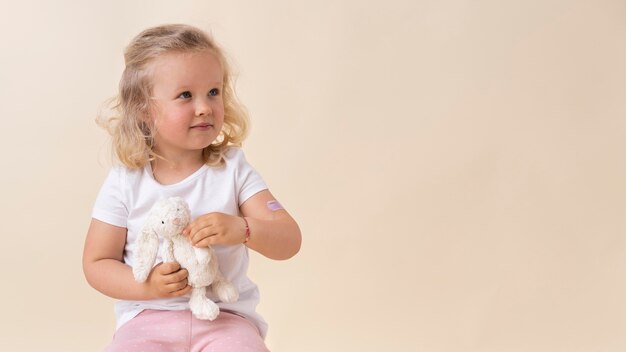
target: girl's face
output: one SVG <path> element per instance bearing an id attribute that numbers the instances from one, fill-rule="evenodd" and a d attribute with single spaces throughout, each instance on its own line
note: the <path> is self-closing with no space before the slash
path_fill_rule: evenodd
<path id="1" fill-rule="evenodd" d="M 155 152 L 167 158 L 174 158 L 181 157 L 190 153 L 199 153 L 216 139 L 222 129 L 224 118 L 224 109 L 222 96 L 223 80 L 223 72 L 220 62 L 214 55 L 207 51 L 200 52 L 168 53 L 160 56 L 151 64 L 153 85 L 152 92 L 153 105 L 150 118 L 154 124 L 154 146 Z"/>

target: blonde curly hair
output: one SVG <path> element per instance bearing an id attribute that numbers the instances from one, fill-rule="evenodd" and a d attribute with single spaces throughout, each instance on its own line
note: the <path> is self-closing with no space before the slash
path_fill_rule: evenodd
<path id="1" fill-rule="evenodd" d="M 119 84 L 119 94 L 109 102 L 114 112 L 113 116 L 98 116 L 97 123 L 111 134 L 113 151 L 119 161 L 130 169 L 138 169 L 144 167 L 146 163 L 161 157 L 153 151 L 153 130 L 145 117 L 151 106 L 152 83 L 150 79 L 150 63 L 162 54 L 174 52 L 182 52 L 209 51 L 217 57 L 224 73 L 222 95 L 224 106 L 224 122 L 221 132 L 214 142 L 203 150 L 203 158 L 209 166 L 221 166 L 224 162 L 223 156 L 230 146 L 240 146 L 247 135 L 249 121 L 246 110 L 238 101 L 234 91 L 231 69 L 222 50 L 207 33 L 195 27 L 181 24 L 169 24 L 147 29 L 138 34 L 124 50 L 125 68 Z"/>

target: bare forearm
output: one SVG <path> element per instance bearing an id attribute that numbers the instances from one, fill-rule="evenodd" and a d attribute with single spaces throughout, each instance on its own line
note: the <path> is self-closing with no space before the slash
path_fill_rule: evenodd
<path id="1" fill-rule="evenodd" d="M 301 233 L 297 223 L 289 218 L 270 220 L 264 220 L 246 217 L 250 228 L 250 238 L 246 244 L 250 248 L 260 253 L 269 258 L 279 260 L 289 259 L 299 252 L 301 244 Z"/>
<path id="2" fill-rule="evenodd" d="M 126 300 L 145 300 L 152 299 L 150 292 L 146 283 L 139 283 L 134 280 L 131 267 L 115 259 L 101 259 L 90 263 L 86 263 L 84 269 L 85 275 L 90 285 L 100 292 L 112 298 Z"/>

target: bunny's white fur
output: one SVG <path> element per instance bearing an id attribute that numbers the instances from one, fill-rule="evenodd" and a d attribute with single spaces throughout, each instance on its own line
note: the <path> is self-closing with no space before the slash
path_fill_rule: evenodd
<path id="1" fill-rule="evenodd" d="M 181 197 L 172 197 L 161 200 L 154 205 L 143 228 L 136 241 L 136 247 L 134 253 L 133 273 L 137 282 L 145 282 L 155 262 L 159 246 L 159 237 L 164 238 L 163 261 L 168 262 L 176 261 L 188 271 L 188 281 L 192 288 L 189 304 L 192 312 L 198 319 L 214 320 L 219 313 L 219 307 L 206 296 L 206 290 L 209 285 L 222 302 L 235 302 L 238 298 L 238 292 L 231 283 L 226 280 L 218 269 L 218 262 L 213 250 L 209 247 L 197 248 L 192 246 L 188 238 L 181 233 L 190 220 L 190 212 L 187 204 Z"/>

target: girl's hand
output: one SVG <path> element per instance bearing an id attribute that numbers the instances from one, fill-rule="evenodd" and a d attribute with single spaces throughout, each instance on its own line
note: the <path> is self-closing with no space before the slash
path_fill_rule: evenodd
<path id="1" fill-rule="evenodd" d="M 161 263 L 154 267 L 147 278 L 146 283 L 148 286 L 149 296 L 156 298 L 169 298 L 181 296 L 186 294 L 192 289 L 187 280 L 188 274 L 187 269 L 182 269 L 178 263 L 174 262 L 169 262 L 165 263 Z"/>
<path id="2" fill-rule="evenodd" d="M 183 234 L 189 237 L 193 245 L 197 247 L 205 247 L 216 244 L 232 245 L 241 244 L 245 241 L 246 235 L 246 225 L 243 218 L 222 213 L 215 212 L 209 213 L 199 217 L 192 222 L 183 230 Z"/>

